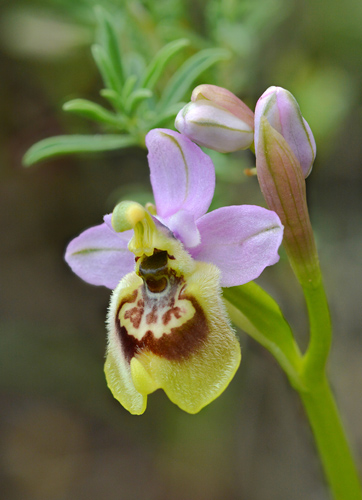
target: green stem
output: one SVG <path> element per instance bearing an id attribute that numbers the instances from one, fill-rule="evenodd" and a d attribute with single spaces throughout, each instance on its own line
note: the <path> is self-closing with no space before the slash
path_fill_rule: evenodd
<path id="1" fill-rule="evenodd" d="M 310 338 L 308 348 L 304 358 L 304 375 L 310 383 L 314 380 L 318 383 L 324 375 L 326 363 L 329 355 L 332 337 L 331 324 L 328 304 L 321 277 L 317 284 L 309 286 L 302 283 L 303 290 L 307 306 L 310 326 Z"/>
<path id="2" fill-rule="evenodd" d="M 321 275 L 317 250 L 308 211 L 305 180 L 300 164 L 286 140 L 268 121 L 264 113 L 260 120 L 259 139 L 256 160 L 256 165 L 260 186 L 269 208 L 278 214 L 284 227 L 283 241 L 291 266 L 303 290 L 307 306 L 310 326 L 310 336 L 308 348 L 299 365 L 295 365 L 295 359 L 289 356 L 298 372 L 299 384 L 293 385 L 299 393 L 305 407 L 330 487 L 336 500 L 362 500 L 362 494 L 357 472 L 334 399 L 326 377 L 326 364 L 329 356 L 332 336 L 330 317 Z M 294 114 L 294 119 L 301 120 L 301 115 Z"/>
<path id="3" fill-rule="evenodd" d="M 362 500 L 362 494 L 357 471 L 337 408 L 325 374 L 325 369 L 331 342 L 331 326 L 327 302 L 321 278 L 312 284 L 303 284 L 310 322 L 310 342 L 305 356 L 300 354 L 289 326 L 276 303 L 265 291 L 252 282 L 242 286 L 224 289 L 224 298 L 232 321 L 243 330 L 270 351 L 287 375 L 292 385 L 299 393 L 305 408 L 316 442 L 325 473 L 335 500 Z"/>
<path id="4" fill-rule="evenodd" d="M 362 500 L 361 486 L 359 480 L 358 475 L 337 407 L 326 377 L 323 377 L 322 382 L 318 385 L 314 385 L 310 391 L 300 393 L 310 424 L 314 434 L 321 460 L 335 500 Z"/>
<path id="5" fill-rule="evenodd" d="M 329 310 L 321 275 L 319 270 L 319 281 L 312 283 L 301 283 L 306 301 L 310 325 L 310 338 L 308 348 L 303 358 L 301 375 L 308 389 L 307 391 L 299 391 L 314 435 L 325 473 L 335 500 L 362 500 L 362 492 L 357 471 L 334 398 L 325 373 L 326 365 L 329 355 L 332 337 L 331 324 Z"/>

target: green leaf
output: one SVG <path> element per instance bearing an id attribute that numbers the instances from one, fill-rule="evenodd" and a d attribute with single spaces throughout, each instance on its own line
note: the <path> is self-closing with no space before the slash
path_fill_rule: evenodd
<path id="1" fill-rule="evenodd" d="M 124 104 L 125 108 L 128 106 L 126 104 L 128 99 L 134 88 L 137 81 L 137 76 L 135 75 L 130 75 L 125 82 L 121 94 L 121 99 Z"/>
<path id="2" fill-rule="evenodd" d="M 104 134 L 102 135 L 71 135 L 57 136 L 44 139 L 35 144 L 28 150 L 24 156 L 23 161 L 24 166 L 30 166 L 40 161 L 54 157 L 74 153 L 81 153 L 96 152 L 120 149 L 138 144 L 139 142 L 136 138 L 128 135 Z"/>
<path id="3" fill-rule="evenodd" d="M 121 112 L 125 112 L 125 109 L 119 93 L 111 89 L 107 88 L 105 89 L 101 89 L 100 91 L 100 95 L 109 101 L 114 108 L 121 111 Z"/>
<path id="4" fill-rule="evenodd" d="M 63 105 L 63 110 L 73 112 L 85 117 L 99 122 L 108 124 L 119 128 L 125 131 L 125 124 L 126 120 L 121 117 L 123 116 L 117 115 L 106 109 L 100 105 L 84 99 L 76 99 L 69 101 Z"/>
<path id="5" fill-rule="evenodd" d="M 182 99 L 196 78 L 207 69 L 214 64 L 230 57 L 230 53 L 226 50 L 222 49 L 205 49 L 192 56 L 177 70 L 169 81 L 164 90 L 158 106 L 158 110 L 162 111 L 166 110 L 168 106 Z"/>
<path id="6" fill-rule="evenodd" d="M 144 100 L 152 97 L 153 96 L 153 92 L 149 89 L 141 88 L 142 89 L 135 90 L 130 96 L 126 104 L 126 108 L 130 114 L 134 113 L 134 112 L 140 103 Z"/>
<path id="7" fill-rule="evenodd" d="M 106 87 L 113 90 L 118 93 L 121 93 L 122 89 L 122 86 L 118 78 L 108 54 L 102 46 L 96 44 L 91 47 L 92 54 L 96 64 L 101 74 L 103 80 Z"/>
<path id="8" fill-rule="evenodd" d="M 117 79 L 119 88 L 123 86 L 125 80 L 124 71 L 122 64 L 121 55 L 115 29 L 111 19 L 110 18 L 108 13 L 99 5 L 95 7 L 96 17 L 100 26 L 101 34 L 101 41 L 107 55 L 112 66 L 114 76 Z"/>
<path id="9" fill-rule="evenodd" d="M 172 57 L 174 55 L 183 48 L 190 44 L 187 39 L 181 39 L 172 42 L 168 44 L 160 50 L 154 58 L 146 69 L 145 74 L 141 82 L 141 87 L 153 89 L 159 78 L 163 70 L 168 62 Z"/>
<path id="10" fill-rule="evenodd" d="M 238 326 L 262 345 L 270 351 L 290 378 L 293 384 L 301 386 L 300 373 L 302 358 L 298 347 L 294 339 L 292 331 L 288 323 L 285 319 L 278 305 L 273 298 L 258 285 L 254 281 L 244 285 L 233 287 L 223 289 L 223 295 L 227 302 L 227 307 L 232 320 Z"/>

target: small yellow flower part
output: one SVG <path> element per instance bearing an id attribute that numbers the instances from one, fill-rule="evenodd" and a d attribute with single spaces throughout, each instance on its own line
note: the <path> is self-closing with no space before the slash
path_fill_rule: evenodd
<path id="1" fill-rule="evenodd" d="M 113 292 L 108 317 L 108 349 L 105 370 L 108 384 L 115 398 L 133 414 L 141 414 L 146 410 L 147 395 L 162 387 L 170 400 L 189 413 L 196 413 L 222 393 L 234 376 L 241 359 L 240 346 L 230 325 L 221 297 L 219 269 L 212 264 L 195 261 L 184 249 L 181 243 L 157 226 L 148 212 L 142 221 L 135 218 L 135 235 L 129 244 L 136 256 L 135 271 L 125 276 Z M 130 220 L 129 210 L 136 212 L 135 206 L 115 212 Z M 156 245 L 151 256 L 149 250 L 151 241 Z M 117 226 L 119 221 L 115 220 L 112 225 Z"/>

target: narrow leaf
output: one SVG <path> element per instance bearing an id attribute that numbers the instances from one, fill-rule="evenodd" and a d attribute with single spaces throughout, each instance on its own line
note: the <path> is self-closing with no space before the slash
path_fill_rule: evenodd
<path id="1" fill-rule="evenodd" d="M 172 42 L 163 47 L 156 55 L 149 65 L 146 69 L 144 77 L 141 83 L 141 87 L 153 89 L 161 75 L 163 70 L 170 59 L 179 51 L 183 48 L 190 44 L 187 39 L 181 39 Z"/>
<path id="2" fill-rule="evenodd" d="M 214 64 L 222 60 L 226 59 L 230 56 L 229 52 L 223 49 L 205 49 L 192 56 L 177 70 L 165 88 L 160 99 L 158 109 L 160 111 L 164 111 L 169 105 L 181 100 L 189 89 L 196 78 L 207 69 Z"/>
<path id="3" fill-rule="evenodd" d="M 100 90 L 100 95 L 109 101 L 112 106 L 117 110 L 118 110 L 124 114 L 125 110 L 124 105 L 118 92 L 108 88 Z"/>
<path id="4" fill-rule="evenodd" d="M 117 78 L 119 87 L 123 85 L 125 80 L 124 71 L 122 64 L 121 55 L 115 29 L 111 19 L 110 20 L 109 14 L 99 5 L 95 7 L 96 16 L 98 20 L 101 30 L 102 43 L 105 50 L 111 63 L 113 70 L 114 76 Z"/>
<path id="5" fill-rule="evenodd" d="M 126 109 L 126 103 L 129 97 L 132 92 L 137 81 L 137 76 L 135 75 L 130 75 L 127 79 L 123 87 L 121 94 L 121 99 Z"/>
<path id="6" fill-rule="evenodd" d="M 91 47 L 93 57 L 98 68 L 101 74 L 103 80 L 106 87 L 113 90 L 119 94 L 122 90 L 122 86 L 119 81 L 112 65 L 112 63 L 108 55 L 103 47 L 96 44 Z"/>
<path id="7" fill-rule="evenodd" d="M 136 90 L 135 90 L 130 96 L 126 104 L 127 104 L 127 109 L 131 115 L 135 110 L 142 101 L 151 97 L 152 97 L 153 93 L 151 90 L 143 88 Z"/>
<path id="8" fill-rule="evenodd" d="M 110 135 L 68 135 L 51 137 L 40 141 L 32 146 L 26 153 L 23 158 L 23 162 L 24 166 L 30 166 L 38 162 L 54 157 L 74 153 L 81 153 L 96 152 L 120 149 L 138 144 L 137 138 L 127 135 Z"/>
<path id="9" fill-rule="evenodd" d="M 109 124 L 124 130 L 125 124 L 125 120 L 119 115 L 117 115 L 106 109 L 100 105 L 84 99 L 76 99 L 69 101 L 63 105 L 63 110 L 73 112 L 90 119 L 103 123 Z"/>

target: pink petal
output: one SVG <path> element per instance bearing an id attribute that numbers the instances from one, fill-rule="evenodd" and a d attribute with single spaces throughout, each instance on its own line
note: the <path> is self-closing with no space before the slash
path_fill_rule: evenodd
<path id="1" fill-rule="evenodd" d="M 114 232 L 114 229 L 112 225 L 112 213 L 108 214 L 106 214 L 103 218 L 104 223 L 108 226 L 111 231 Z"/>
<path id="2" fill-rule="evenodd" d="M 186 248 L 192 248 L 197 246 L 200 242 L 200 234 L 198 229 L 193 215 L 181 209 L 180 211 L 168 218 L 164 220 L 164 224 L 171 230 L 175 237 L 181 241 Z"/>
<path id="3" fill-rule="evenodd" d="M 254 114 L 250 108 L 234 94 L 228 90 L 224 88 L 209 84 L 201 84 L 194 89 L 192 93 L 191 100 L 192 102 L 196 102 L 200 99 L 206 99 L 228 111 L 247 124 L 252 130 L 254 127 Z"/>
<path id="4" fill-rule="evenodd" d="M 65 256 L 66 261 L 74 272 L 85 281 L 91 284 L 105 286 L 111 289 L 115 288 L 123 276 L 134 270 L 134 255 L 129 251 L 127 245 L 134 231 L 127 231 L 123 233 L 117 233 L 109 228 L 107 224 L 103 224 L 89 228 L 70 242 L 67 248 Z"/>
<path id="5" fill-rule="evenodd" d="M 198 260 L 214 263 L 221 271 L 221 286 L 227 287 L 244 284 L 258 277 L 265 267 L 276 263 L 279 259 L 278 250 L 283 238 L 283 227 L 276 213 L 258 206 L 243 205 L 226 207 L 221 208 L 207 214 L 196 222 L 201 235 L 201 244 L 190 253 Z"/>
<path id="6" fill-rule="evenodd" d="M 186 137 L 176 132 L 165 129 L 153 129 L 146 135 L 146 144 L 149 151 L 148 158 L 151 174 L 151 179 L 158 215 L 164 220 L 182 209 L 194 215 L 195 220 L 205 214 L 210 205 L 213 196 L 215 185 L 215 174 L 212 160 L 201 149 Z"/>

